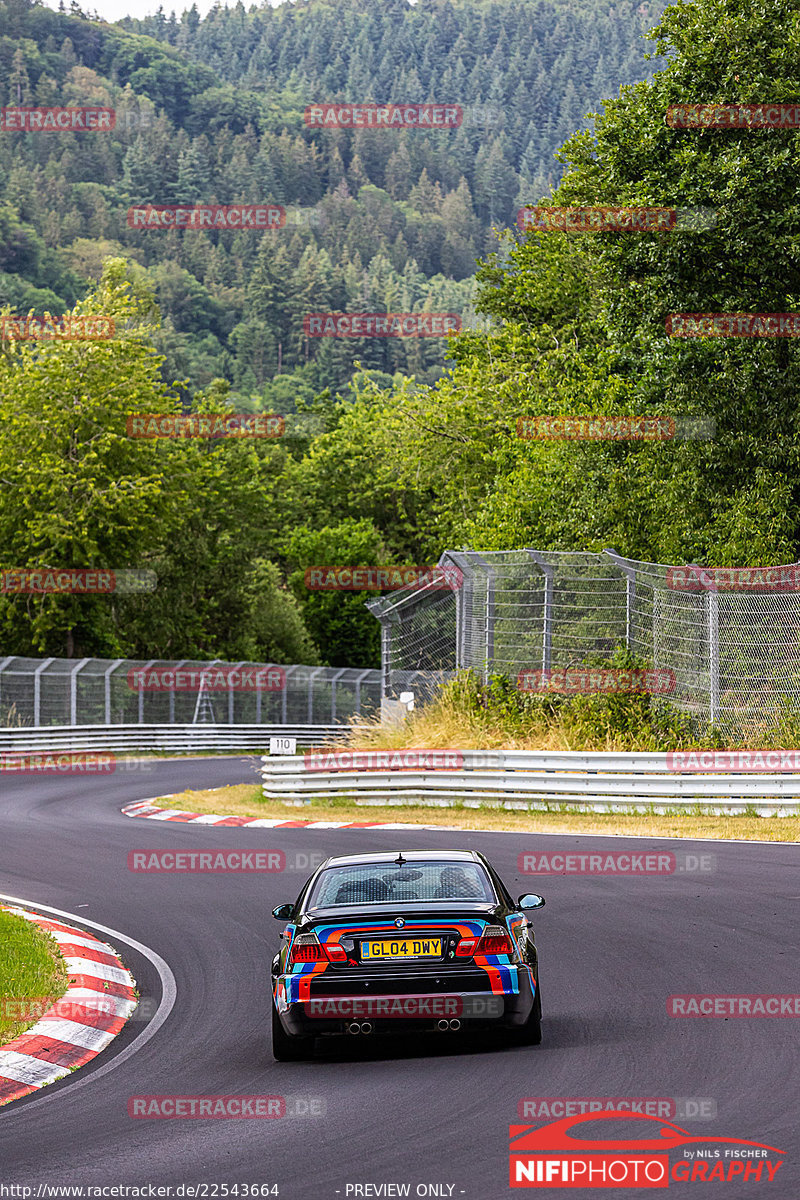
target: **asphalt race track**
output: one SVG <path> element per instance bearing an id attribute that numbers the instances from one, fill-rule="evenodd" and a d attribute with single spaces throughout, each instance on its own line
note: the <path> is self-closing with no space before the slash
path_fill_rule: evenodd
<path id="1" fill-rule="evenodd" d="M 0 892 L 101 924 L 143 944 L 167 961 L 178 987 L 173 1007 L 153 1037 L 123 1054 L 148 1026 L 137 1018 L 90 1066 L 0 1111 L 0 1183 L 33 1186 L 84 1185 L 277 1184 L 283 1200 L 390 1195 L 386 1190 L 353 1191 L 352 1185 L 383 1184 L 440 1185 L 426 1194 L 488 1200 L 513 1194 L 508 1185 L 508 1124 L 523 1121 L 517 1105 L 525 1097 L 649 1097 L 708 1100 L 703 1120 L 679 1113 L 672 1119 L 694 1134 L 748 1139 L 778 1147 L 787 1156 L 774 1182 L 670 1183 L 672 1196 L 735 1195 L 794 1200 L 800 1195 L 799 1018 L 677 1019 L 667 1016 L 666 998 L 674 993 L 787 994 L 799 992 L 797 962 L 800 845 L 644 842 L 490 833 L 214 828 L 126 818 L 118 811 L 126 802 L 185 789 L 255 780 L 254 758 L 174 760 L 107 777 L 4 777 L 0 784 Z M 280 927 L 269 914 L 274 905 L 294 898 L 308 870 L 273 874 L 140 874 L 127 870 L 128 851 L 151 848 L 190 849 L 275 848 L 293 856 L 435 846 L 479 848 L 490 856 L 513 893 L 539 889 L 548 906 L 535 916 L 545 1018 L 542 1046 L 519 1048 L 471 1043 L 455 1035 L 414 1043 L 351 1039 L 306 1064 L 276 1064 L 269 1045 L 269 967 Z M 679 849 L 716 855 L 715 871 L 646 877 L 520 876 L 516 865 L 520 850 L 588 849 Z M 134 1120 L 127 1115 L 129 1096 L 283 1095 L 292 1114 L 275 1120 Z M 160 976 L 148 957 L 116 943 L 153 1012 L 161 999 Z M 632 1191 L 610 1188 L 591 1195 L 630 1197 Z"/>

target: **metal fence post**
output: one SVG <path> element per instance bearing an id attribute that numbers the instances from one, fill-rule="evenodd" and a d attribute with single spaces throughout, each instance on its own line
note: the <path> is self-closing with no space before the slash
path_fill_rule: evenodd
<path id="1" fill-rule="evenodd" d="M 229 677 L 228 715 L 228 723 L 232 725 L 234 723 L 234 688 L 229 679 L 233 672 L 229 672 Z M 238 662 L 232 670 L 237 671 L 246 663 L 242 662 Z"/>
<path id="2" fill-rule="evenodd" d="M 308 685 L 308 725 L 313 724 L 313 687 L 315 677 L 325 670 L 323 666 L 310 671 Z"/>
<path id="3" fill-rule="evenodd" d="M 346 672 L 347 668 L 341 668 L 330 678 L 331 688 L 331 701 L 330 724 L 336 724 L 336 681 Z"/>
<path id="4" fill-rule="evenodd" d="M 626 573 L 626 645 L 629 651 L 635 651 L 635 640 L 634 617 L 636 597 L 636 583 L 635 572 L 632 570 Z"/>
<path id="5" fill-rule="evenodd" d="M 381 617 L 381 693 L 382 699 L 388 699 L 391 694 L 391 652 L 392 634 L 390 617 Z"/>
<path id="6" fill-rule="evenodd" d="M 662 593 L 660 588 L 654 587 L 653 592 L 652 615 L 652 664 L 654 669 L 658 669 L 658 658 L 657 654 L 658 640 L 658 631 L 660 627 L 662 603 Z"/>
<path id="7" fill-rule="evenodd" d="M 364 678 L 370 674 L 370 670 L 365 668 L 358 676 L 355 681 L 355 693 L 354 697 L 355 709 L 355 715 L 361 715 L 361 683 Z"/>
<path id="8" fill-rule="evenodd" d="M 297 664 L 285 667 L 284 674 L 284 686 L 282 690 L 281 705 L 281 724 L 288 724 L 288 698 L 290 678 L 298 668 Z"/>
<path id="9" fill-rule="evenodd" d="M 78 724 L 77 715 L 77 676 L 90 660 L 88 658 L 84 658 L 74 667 L 70 674 L 70 725 L 74 726 Z"/>
<path id="10" fill-rule="evenodd" d="M 719 597 L 716 592 L 708 591 L 707 596 L 707 612 L 709 655 L 709 688 L 710 698 L 709 714 L 711 723 L 718 723 L 720 715 L 720 680 L 719 657 Z"/>
<path id="11" fill-rule="evenodd" d="M 487 572 L 486 587 L 486 598 L 484 622 L 484 682 L 488 683 L 490 670 L 494 665 L 495 638 L 496 602 L 496 592 L 495 571 L 491 564 L 477 552 L 470 551 L 466 554 L 473 561 L 479 564 Z"/>
<path id="12" fill-rule="evenodd" d="M 0 702 L 2 699 L 2 674 L 5 669 L 13 660 L 14 656 L 6 656 L 0 664 Z"/>
<path id="13" fill-rule="evenodd" d="M 41 674 L 55 659 L 52 656 L 40 664 L 34 671 L 34 727 L 41 727 Z"/>
<path id="14" fill-rule="evenodd" d="M 625 639 L 627 648 L 631 651 L 635 651 L 636 632 L 635 627 L 635 610 L 637 590 L 636 567 L 632 566 L 612 548 L 605 548 L 602 553 L 611 559 L 615 567 L 624 572 L 626 579 Z"/>
<path id="15" fill-rule="evenodd" d="M 111 680 L 110 678 L 113 673 L 125 660 L 116 659 L 104 672 L 104 717 L 106 725 L 111 725 Z"/>
<path id="16" fill-rule="evenodd" d="M 145 675 L 158 660 L 149 660 L 140 673 L 139 679 L 138 700 L 138 724 L 144 724 L 144 691 L 143 687 Z"/>
<path id="17" fill-rule="evenodd" d="M 540 554 L 534 550 L 528 549 L 528 553 L 538 565 L 544 577 L 543 613 L 542 624 L 542 671 L 549 671 L 552 663 L 552 636 L 553 616 L 554 570 L 550 564 L 546 563 Z"/>
<path id="18" fill-rule="evenodd" d="M 169 720 L 170 724 L 175 724 L 175 693 L 173 689 L 169 693 Z M 175 667 L 176 674 L 178 673 L 188 660 L 180 660 Z"/>

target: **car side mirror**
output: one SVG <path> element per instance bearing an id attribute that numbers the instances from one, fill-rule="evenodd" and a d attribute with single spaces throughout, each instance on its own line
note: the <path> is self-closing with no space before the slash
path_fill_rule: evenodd
<path id="1" fill-rule="evenodd" d="M 537 909 L 542 908 L 545 904 L 545 900 L 540 894 L 528 893 L 519 897 L 518 902 L 521 909 Z"/>
<path id="2" fill-rule="evenodd" d="M 273 917 L 277 920 L 288 920 L 293 916 L 295 907 L 293 903 L 285 903 L 278 906 L 272 910 Z"/>

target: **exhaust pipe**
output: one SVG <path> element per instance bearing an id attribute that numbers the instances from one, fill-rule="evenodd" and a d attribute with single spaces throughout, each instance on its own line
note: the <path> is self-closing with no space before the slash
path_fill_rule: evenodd
<path id="1" fill-rule="evenodd" d="M 370 1021 L 360 1022 L 353 1021 L 347 1027 L 347 1032 L 352 1035 L 357 1035 L 361 1034 L 366 1035 L 373 1033 L 373 1026 Z"/>
<path id="2" fill-rule="evenodd" d="M 373 1027 L 370 1021 L 366 1021 L 361 1024 L 361 1033 L 364 1035 L 370 1035 L 373 1031 Z"/>
<path id="3" fill-rule="evenodd" d="M 437 1029 L 442 1032 L 447 1031 L 450 1027 L 450 1022 L 446 1019 L 440 1019 L 437 1024 Z"/>
<path id="4" fill-rule="evenodd" d="M 452 1031 L 458 1031 L 461 1027 L 461 1023 L 459 1019 L 451 1019 L 449 1022 L 449 1029 Z"/>

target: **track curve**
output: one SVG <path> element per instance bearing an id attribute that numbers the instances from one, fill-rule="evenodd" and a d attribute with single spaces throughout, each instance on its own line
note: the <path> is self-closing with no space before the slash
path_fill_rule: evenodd
<path id="1" fill-rule="evenodd" d="M 796 958 L 800 845 L 715 844 L 716 871 L 658 877 L 546 877 L 535 882 L 549 904 L 536 918 L 545 1012 L 542 1046 L 508 1049 L 457 1042 L 367 1044 L 327 1050 L 314 1063 L 276 1064 L 269 1050 L 269 967 L 278 929 L 269 910 L 296 895 L 305 875 L 148 875 L 129 872 L 126 857 L 132 849 L 276 848 L 293 857 L 372 849 L 450 846 L 482 849 L 514 891 L 535 886 L 516 869 L 520 849 L 575 850 L 588 845 L 577 837 L 466 832 L 217 828 L 131 820 L 120 813 L 122 805 L 149 795 L 256 780 L 257 758 L 172 760 L 113 777 L 5 777 L 0 798 L 0 891 L 118 930 L 162 956 L 176 979 L 176 1002 L 164 1024 L 114 1071 L 102 1069 L 143 1031 L 134 1019 L 92 1066 L 0 1111 L 0 1182 L 24 1185 L 277 1184 L 284 1199 L 347 1197 L 347 1185 L 400 1183 L 445 1185 L 439 1195 L 487 1200 L 510 1194 L 507 1184 L 507 1126 L 518 1121 L 518 1102 L 525 1097 L 699 1097 L 715 1101 L 714 1120 L 675 1119 L 696 1134 L 744 1138 L 779 1146 L 787 1156 L 774 1185 L 740 1186 L 742 1195 L 772 1194 L 779 1200 L 800 1194 L 800 1142 L 795 1113 L 800 1087 L 797 1019 L 678 1020 L 667 1017 L 666 998 L 673 993 L 791 993 L 797 989 Z M 278 1095 L 305 1100 L 324 1115 L 289 1115 L 280 1120 L 131 1120 L 128 1098 L 151 1095 Z M 117 945 L 154 1008 L 161 1000 L 161 980 L 152 962 L 128 944 Z M 643 849 L 642 841 L 591 839 L 591 848 Z M 672 1195 L 696 1195 L 696 1184 L 671 1183 Z M 681 843 L 680 849 L 708 853 L 709 844 Z M 607 1197 L 631 1193 L 604 1188 Z"/>

